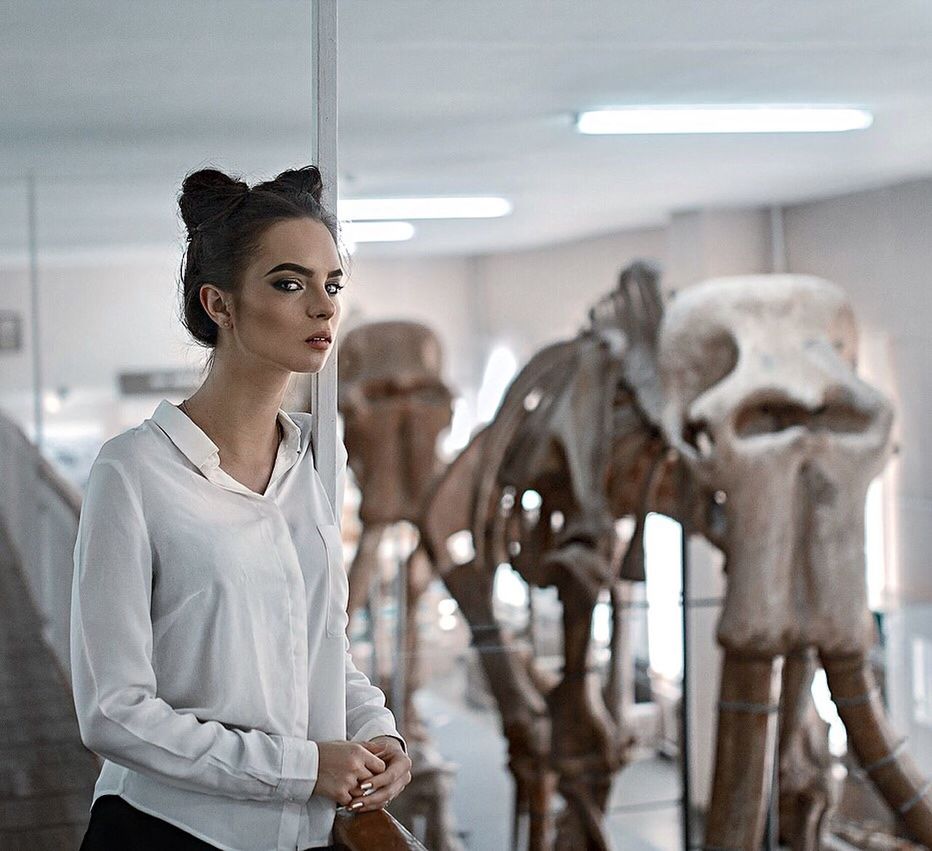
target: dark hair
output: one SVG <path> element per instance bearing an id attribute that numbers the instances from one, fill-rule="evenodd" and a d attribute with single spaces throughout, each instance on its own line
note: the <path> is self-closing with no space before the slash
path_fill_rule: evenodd
<path id="1" fill-rule="evenodd" d="M 227 292 L 236 292 L 250 256 L 256 251 L 263 232 L 274 223 L 288 219 L 309 218 L 325 225 L 331 233 L 342 259 L 346 259 L 341 242 L 337 217 L 321 205 L 322 181 L 319 169 L 311 164 L 300 168 L 283 171 L 273 179 L 250 187 L 243 181 L 211 168 L 196 170 L 185 177 L 178 200 L 181 215 L 187 230 L 187 242 L 180 270 L 182 311 L 181 321 L 196 341 L 211 350 L 208 360 L 209 367 L 218 338 L 218 327 L 200 303 L 200 287 L 208 282 Z"/>

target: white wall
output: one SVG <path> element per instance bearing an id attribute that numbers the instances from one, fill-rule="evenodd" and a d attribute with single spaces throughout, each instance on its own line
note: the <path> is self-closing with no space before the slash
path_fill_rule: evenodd
<path id="1" fill-rule="evenodd" d="M 475 342 L 471 332 L 474 322 L 469 294 L 475 283 L 471 278 L 469 259 L 461 257 L 387 260 L 365 259 L 364 249 L 353 258 L 349 281 L 342 294 L 344 305 L 341 326 L 344 332 L 359 323 L 378 320 L 400 319 L 422 322 L 434 329 L 443 343 L 445 376 L 455 390 L 473 379 L 470 364 L 474 354 Z"/>
<path id="2" fill-rule="evenodd" d="M 444 346 L 447 376 L 454 393 L 463 396 L 467 428 L 474 430 L 478 393 L 488 355 L 496 344 L 508 346 L 521 366 L 544 344 L 573 335 L 586 323 L 589 306 L 616 286 L 619 270 L 637 258 L 663 263 L 666 245 L 664 229 L 656 228 L 609 235 L 537 249 L 482 256 L 400 260 L 366 260 L 364 250 L 354 259 L 350 283 L 344 291 L 346 301 L 344 327 L 372 319 L 407 318 L 425 322 L 437 332 Z"/>
<path id="3" fill-rule="evenodd" d="M 636 258 L 664 263 L 666 259 L 666 242 L 664 228 L 651 228 L 608 235 L 540 249 L 488 255 L 477 259 L 480 288 L 482 320 L 491 338 L 511 345 L 521 363 L 543 345 L 573 335 L 586 323 L 588 309 L 594 302 L 617 286 L 619 271 Z"/>
<path id="4" fill-rule="evenodd" d="M 362 320 L 404 318 L 423 321 L 435 329 L 444 342 L 450 376 L 459 389 L 480 379 L 482 364 L 490 346 L 501 342 L 512 348 L 521 364 L 546 343 L 575 334 L 586 321 L 588 307 L 617 285 L 618 271 L 637 258 L 664 263 L 667 237 L 662 227 L 608 235 L 535 249 L 480 256 L 401 260 L 386 259 L 366 260 L 364 250 L 354 259 L 351 282 L 344 292 L 346 299 L 345 327 Z"/>
<path id="5" fill-rule="evenodd" d="M 41 252 L 38 279 L 41 380 L 47 396 L 64 390 L 63 400 L 49 399 L 44 415 L 43 429 L 45 454 L 61 463 L 65 457 L 74 457 L 73 470 L 62 469 L 77 485 L 103 440 L 149 416 L 158 400 L 153 396 L 120 397 L 118 382 L 119 372 L 169 369 L 190 372 L 194 385 L 199 384 L 204 352 L 190 343 L 178 317 L 177 275 L 180 255 L 171 249 L 138 249 Z M 35 440 L 33 388 L 31 288 L 25 258 L 0 258 L 0 309 L 14 310 L 22 315 L 23 346 L 20 352 L 0 352 L 0 407 Z"/>

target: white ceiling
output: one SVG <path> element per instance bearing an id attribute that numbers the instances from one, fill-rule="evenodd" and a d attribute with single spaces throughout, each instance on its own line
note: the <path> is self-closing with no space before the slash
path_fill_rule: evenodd
<path id="1" fill-rule="evenodd" d="M 339 0 L 340 190 L 342 197 L 500 193 L 514 202 L 514 213 L 503 219 L 421 223 L 412 242 L 360 248 L 367 257 L 489 252 L 550 243 L 664 220 L 674 210 L 704 206 L 786 203 L 932 173 L 932 5 L 927 2 L 834 0 L 675 0 L 469 0 Z M 0 247 L 12 253 L 26 246 L 24 173 L 37 174 L 41 246 L 130 245 L 179 240 L 173 198 L 185 172 L 211 162 L 258 178 L 311 159 L 310 11 L 307 0 L 203 0 L 23 2 L 0 0 Z M 859 103 L 875 112 L 875 126 L 859 133 L 768 136 L 586 137 L 571 129 L 575 110 L 623 103 L 762 102 Z"/>

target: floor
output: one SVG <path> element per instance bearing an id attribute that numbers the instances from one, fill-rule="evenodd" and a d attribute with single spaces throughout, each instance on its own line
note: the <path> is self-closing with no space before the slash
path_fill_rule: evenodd
<path id="1" fill-rule="evenodd" d="M 433 735 L 438 749 L 443 756 L 459 766 L 452 794 L 452 804 L 463 841 L 468 851 L 509 851 L 513 802 L 511 779 L 505 767 L 507 749 L 496 713 L 466 705 L 455 676 L 435 681 L 416 695 L 416 708 Z M 654 757 L 628 766 L 615 777 L 609 803 L 606 829 L 614 851 L 678 851 L 682 846 L 678 769 L 675 764 L 662 758 Z"/>
<path id="2" fill-rule="evenodd" d="M 96 759 L 82 744 L 67 684 L 41 638 L 38 617 L 32 607 L 26 589 L 5 542 L 0 535 L 0 848 L 4 851 L 32 851 L 78 849 L 87 823 L 91 796 L 98 771 Z"/>

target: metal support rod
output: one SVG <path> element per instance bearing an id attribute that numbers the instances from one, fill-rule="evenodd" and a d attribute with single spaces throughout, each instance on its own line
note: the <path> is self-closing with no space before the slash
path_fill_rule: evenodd
<path id="1" fill-rule="evenodd" d="M 43 398 L 42 347 L 40 328 L 40 306 L 38 260 L 37 209 L 37 192 L 35 175 L 30 171 L 27 176 L 27 200 L 29 267 L 29 275 L 31 299 L 31 338 L 34 408 L 34 440 L 37 451 L 37 459 L 44 455 L 44 421 Z"/>
<path id="2" fill-rule="evenodd" d="M 765 846 L 768 851 L 775 851 L 779 846 L 779 720 L 777 726 L 777 739 L 774 749 L 774 762 L 769 804 L 765 834 Z M 783 208 L 779 206 L 772 206 L 770 210 L 771 236 L 771 267 L 773 273 L 786 273 L 788 266 L 785 232 L 785 220 Z"/>
<path id="3" fill-rule="evenodd" d="M 314 117 L 313 157 L 321 173 L 323 185 L 321 201 L 325 208 L 336 213 L 338 193 L 337 178 L 337 0 L 311 0 L 312 47 L 313 93 L 312 113 Z M 310 405 L 313 416 L 311 427 L 315 454 L 315 465 L 325 490 L 335 508 L 336 522 L 340 523 L 340 506 L 336 506 L 337 378 L 337 340 L 333 339 L 331 355 L 320 373 L 311 374 Z"/>
<path id="4" fill-rule="evenodd" d="M 691 679 L 689 674 L 690 654 L 689 591 L 689 527 L 686 521 L 684 511 L 684 519 L 681 526 L 681 584 L 682 646 L 683 670 L 682 674 L 680 755 L 681 771 L 682 827 L 683 848 L 688 849 L 692 847 L 691 832 L 691 782 L 690 731 L 689 718 L 690 706 L 689 691 Z"/>
<path id="5" fill-rule="evenodd" d="M 393 555 L 396 568 L 395 582 L 396 624 L 396 649 L 392 685 L 392 707 L 398 729 L 405 729 L 405 711 L 406 677 L 408 660 L 406 651 L 407 631 L 407 576 L 405 568 L 406 562 L 403 552 L 399 524 L 395 524 L 393 531 L 395 542 Z"/>
<path id="6" fill-rule="evenodd" d="M 771 238 L 771 271 L 778 274 L 787 272 L 788 265 L 785 236 L 785 226 L 783 208 L 778 206 L 772 206 L 770 210 Z"/>
<path id="7" fill-rule="evenodd" d="M 780 725 L 778 720 L 776 725 L 774 753 L 769 804 L 765 829 L 765 851 L 778 851 L 779 847 L 779 733 Z"/>
<path id="8" fill-rule="evenodd" d="M 377 559 L 377 568 L 370 586 L 367 604 L 369 616 L 369 627 L 371 646 L 371 672 L 369 678 L 373 685 L 381 686 L 381 655 L 379 649 L 382 636 L 382 573 L 381 563 Z"/>

